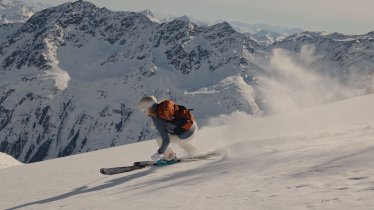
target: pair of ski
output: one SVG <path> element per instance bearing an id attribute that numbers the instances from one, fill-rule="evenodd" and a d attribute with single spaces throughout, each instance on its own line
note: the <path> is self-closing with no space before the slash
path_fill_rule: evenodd
<path id="1" fill-rule="evenodd" d="M 170 165 L 182 162 L 187 162 L 201 160 L 211 158 L 209 157 L 219 156 L 220 154 L 215 152 L 211 152 L 213 153 L 210 153 L 193 157 L 179 158 L 176 159 L 171 161 L 142 161 L 134 162 L 133 165 L 129 166 L 118 167 L 106 168 L 101 168 L 99 172 L 105 175 L 111 175 L 128 172 L 133 171 L 138 169 L 142 169 L 148 167 L 158 167 Z"/>

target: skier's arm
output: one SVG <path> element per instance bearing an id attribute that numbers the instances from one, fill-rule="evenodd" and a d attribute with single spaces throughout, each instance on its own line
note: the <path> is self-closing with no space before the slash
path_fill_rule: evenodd
<path id="1" fill-rule="evenodd" d="M 162 140 L 162 143 L 159 149 L 158 150 L 158 154 L 163 154 L 169 145 L 170 143 L 170 138 L 165 128 L 165 122 L 161 119 L 157 117 L 153 119 L 154 124 L 160 135 Z"/>

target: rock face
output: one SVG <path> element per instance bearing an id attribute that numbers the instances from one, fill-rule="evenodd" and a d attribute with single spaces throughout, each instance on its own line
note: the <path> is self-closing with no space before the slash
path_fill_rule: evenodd
<path id="1" fill-rule="evenodd" d="M 0 25 L 0 151 L 7 153 L 23 162 L 33 162 L 85 152 L 154 138 L 156 134 L 149 120 L 135 109 L 137 102 L 143 95 L 154 95 L 160 100 L 170 98 L 195 110 L 194 114 L 201 125 L 207 118 L 240 110 L 258 116 L 262 111 L 259 104 L 262 98 L 256 95 L 256 90 L 260 88 L 254 82 L 254 77 L 263 71 L 255 62 L 255 57 L 267 56 L 273 48 L 284 48 L 296 52 L 305 44 L 314 45 L 319 53 L 334 52 L 338 55 L 324 58 L 323 62 L 331 62 L 335 65 L 348 68 L 354 64 L 349 55 L 358 47 L 366 52 L 355 54 L 370 65 L 373 61 L 373 38 L 372 34 L 348 38 L 359 42 L 348 41 L 346 36 L 341 35 L 340 40 L 332 40 L 330 36 L 320 35 L 313 36 L 308 33 L 297 34 L 276 42 L 265 48 L 253 39 L 235 31 L 227 22 L 205 27 L 196 25 L 187 18 L 179 18 L 161 24 L 149 18 L 149 14 L 130 12 L 114 12 L 81 0 L 46 9 L 35 14 L 24 25 L 19 23 Z"/>

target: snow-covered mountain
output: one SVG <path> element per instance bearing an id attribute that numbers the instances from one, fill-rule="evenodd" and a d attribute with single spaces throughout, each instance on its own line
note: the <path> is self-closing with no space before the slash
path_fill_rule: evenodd
<path id="1" fill-rule="evenodd" d="M 305 30 L 298 28 L 289 28 L 278 26 L 273 26 L 266 24 L 249 24 L 237 21 L 233 21 L 217 20 L 213 21 L 203 20 L 198 19 L 191 16 L 186 16 L 177 17 L 169 15 L 159 14 L 152 13 L 150 10 L 145 10 L 140 12 L 147 16 L 151 20 L 158 23 L 166 23 L 171 21 L 175 19 L 179 19 L 191 21 L 199 26 L 205 26 L 203 27 L 214 25 L 223 22 L 227 22 L 231 25 L 233 29 L 241 33 L 245 34 L 258 42 L 261 46 L 265 47 L 277 41 L 280 41 L 286 37 L 294 34 L 304 32 Z"/>
<path id="2" fill-rule="evenodd" d="M 24 24 L 13 24 L 1 25 L 0 60 L 0 151 L 7 153 L 23 162 L 33 162 L 106 148 L 155 138 L 156 133 L 151 127 L 151 122 L 136 110 L 137 101 L 144 95 L 154 95 L 160 99 L 170 98 L 193 109 L 200 125 L 206 124 L 208 118 L 231 113 L 238 110 L 257 116 L 269 110 L 276 112 L 296 107 L 304 107 L 347 97 L 345 89 L 323 77 L 310 74 L 303 66 L 311 65 L 315 60 L 305 58 L 314 54 L 302 47 L 309 43 L 295 35 L 265 48 L 252 38 L 238 32 L 225 22 L 209 26 L 199 26 L 184 16 L 162 24 L 153 20 L 148 13 L 124 12 L 114 12 L 104 8 L 99 8 L 89 2 L 77 1 L 44 10 L 35 14 Z M 352 57 L 344 57 L 344 62 L 352 61 L 352 65 L 341 65 L 340 61 L 330 60 L 326 57 L 319 59 L 319 64 L 341 66 L 341 70 L 354 67 L 361 68 L 362 63 L 372 64 L 372 38 L 368 37 L 353 49 L 361 52 Z M 345 53 L 346 49 L 352 47 L 351 42 L 338 42 L 347 47 L 336 48 L 335 42 L 320 44 L 319 39 L 329 39 L 322 36 L 312 43 L 319 54 L 330 54 Z M 288 49 L 283 57 L 273 51 L 275 47 Z M 285 102 L 283 107 L 275 107 L 270 102 L 280 100 Z M 298 60 L 288 59 L 292 53 L 301 55 Z M 289 81 L 299 81 L 297 85 L 288 87 Z M 369 77 L 372 71 L 362 72 L 362 76 Z M 358 63 L 353 61 L 359 56 L 363 62 Z M 324 98 L 310 102 L 308 98 Z M 291 61 L 298 63 L 289 68 Z M 361 41 L 360 36 L 350 38 Z M 319 87 L 318 91 L 311 91 L 315 86 Z M 293 96 L 291 90 L 300 92 Z M 313 93 L 305 95 L 306 90 Z M 353 84 L 362 84 L 359 80 Z M 361 87 L 367 91 L 369 87 Z M 334 77 L 344 77 L 339 74 Z"/>
<path id="3" fill-rule="evenodd" d="M 9 34 L 0 47 L 1 78 L 0 93 L 0 135 L 1 139 L 0 150 L 9 154 L 24 162 L 31 162 L 140 141 L 156 135 L 147 128 L 150 122 L 136 110 L 136 103 L 142 96 L 152 94 L 159 98 L 171 98 L 194 109 L 207 111 L 194 113 L 198 119 L 239 110 L 258 114 L 258 108 L 254 101 L 254 90 L 240 76 L 243 70 L 240 66 L 248 62 L 251 54 L 257 46 L 256 42 L 233 30 L 229 24 L 222 23 L 207 27 L 200 27 L 188 20 L 179 19 L 163 24 L 152 21 L 141 13 L 127 12 L 113 12 L 84 1 L 78 1 L 44 10 L 34 15 L 18 30 Z"/>
<path id="4" fill-rule="evenodd" d="M 273 33 L 273 35 L 280 34 L 284 36 L 288 36 L 296 33 L 300 33 L 306 30 L 299 28 L 290 28 L 279 26 L 275 26 L 262 23 L 253 24 L 245 23 L 238 21 L 222 20 L 204 20 L 195 18 L 191 16 L 184 15 L 183 18 L 188 19 L 196 24 L 200 26 L 209 26 L 214 25 L 218 23 L 224 22 L 228 22 L 234 29 L 241 33 L 246 33 L 255 34 L 259 33 L 259 35 L 266 33 Z M 149 10 L 146 10 L 139 12 L 147 16 L 152 20 L 159 23 L 166 23 L 178 18 L 177 16 L 167 15 L 158 13 L 154 13 Z"/>
<path id="5" fill-rule="evenodd" d="M 255 68 L 263 75 L 257 75 L 256 80 L 260 82 L 261 90 L 257 92 L 257 97 L 262 94 L 265 99 L 264 103 L 258 101 L 261 110 L 266 109 L 271 112 L 284 112 L 297 108 L 316 105 L 354 96 L 374 92 L 374 63 L 373 32 L 362 35 L 346 35 L 334 33 L 330 34 L 319 32 L 305 32 L 292 35 L 282 40 L 269 45 L 265 49 L 254 52 L 254 59 Z M 284 106 L 277 106 L 282 103 Z M 279 104 L 274 106 L 271 104 Z"/>
<path id="6" fill-rule="evenodd" d="M 247 34 L 250 37 L 258 42 L 261 46 L 266 47 L 271 44 L 275 42 L 280 41 L 287 37 L 296 33 L 300 33 L 305 31 L 305 30 L 298 28 L 290 28 L 278 26 L 274 26 L 266 24 L 258 23 L 260 24 L 249 24 L 236 21 L 229 21 L 230 25 L 236 30 L 241 33 Z"/>
<path id="7" fill-rule="evenodd" d="M 279 26 L 274 26 L 262 23 L 254 24 L 250 24 L 237 21 L 229 21 L 230 24 L 238 31 L 242 33 L 249 33 L 253 34 L 266 32 L 274 32 L 278 34 L 288 35 L 292 35 L 292 34 L 304 32 L 306 30 L 304 30 L 300 28 L 290 28 Z"/>
<path id="8" fill-rule="evenodd" d="M 329 34 L 322 32 L 302 32 L 290 36 L 270 46 L 267 50 L 268 52 L 274 49 L 279 48 L 287 50 L 291 52 L 304 52 L 303 59 L 305 64 L 312 67 L 323 71 L 330 74 L 337 75 L 348 82 L 354 82 L 363 77 L 367 77 L 370 81 L 374 72 L 374 31 L 363 35 L 347 35 L 336 33 Z M 351 80 L 353 76 L 358 77 Z"/>
<path id="9" fill-rule="evenodd" d="M 289 36 L 288 35 L 281 33 L 269 31 L 262 30 L 255 33 L 243 33 L 245 34 L 249 37 L 257 42 L 257 43 L 265 48 L 271 44 L 281 41 L 285 38 Z"/>
<path id="10" fill-rule="evenodd" d="M 242 210 L 253 209 L 267 209 L 272 210 L 287 209 L 294 210 L 305 209 L 318 210 L 345 209 L 366 210 L 372 208 L 374 200 L 374 158 L 373 154 L 374 144 L 373 138 L 374 132 L 374 94 L 352 99 L 264 118 L 254 118 L 243 113 L 236 113 L 209 120 L 210 124 L 200 131 L 193 142 L 202 152 L 213 151 L 225 151 L 226 155 L 221 158 L 182 163 L 160 168 L 149 168 L 124 174 L 106 176 L 99 173 L 101 167 L 121 166 L 131 164 L 135 161 L 148 159 L 155 149 L 156 143 L 152 141 L 145 142 L 30 164 L 8 168 L 0 170 L 0 209 L 36 209 L 40 210 L 59 209 L 108 209 L 147 210 L 162 209 L 166 210 L 215 209 L 219 210 L 234 209 Z M 176 147 L 178 154 L 182 155 L 181 151 Z"/>
<path id="11" fill-rule="evenodd" d="M 37 12 L 48 7 L 47 5 L 39 3 L 34 3 L 30 1 L 26 0 L 0 0 L 0 24 L 9 23 L 20 22 L 24 22 Z"/>
<path id="12" fill-rule="evenodd" d="M 143 10 L 145 11 L 140 12 L 145 15 L 150 19 L 155 22 L 162 23 L 166 23 L 171 21 L 175 19 L 183 19 L 191 21 L 199 26 L 209 26 L 217 24 L 223 22 L 228 22 L 233 28 L 235 30 L 241 33 L 245 34 L 258 42 L 261 46 L 265 47 L 275 42 L 283 39 L 288 36 L 298 33 L 304 32 L 305 30 L 297 28 L 289 28 L 277 26 L 273 26 L 266 24 L 250 24 L 244 23 L 237 21 L 223 21 L 225 20 L 218 21 L 214 21 L 202 20 L 189 16 L 176 17 L 160 14 L 155 14 L 148 10 Z"/>

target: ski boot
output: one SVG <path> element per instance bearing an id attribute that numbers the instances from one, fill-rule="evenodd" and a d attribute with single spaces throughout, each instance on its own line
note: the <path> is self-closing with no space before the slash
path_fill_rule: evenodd
<path id="1" fill-rule="evenodd" d="M 178 162 L 179 162 L 181 161 L 177 158 L 176 153 L 172 152 L 173 153 L 170 153 L 166 156 L 156 161 L 156 165 L 159 166 L 169 165 L 174 164 Z"/>

